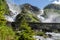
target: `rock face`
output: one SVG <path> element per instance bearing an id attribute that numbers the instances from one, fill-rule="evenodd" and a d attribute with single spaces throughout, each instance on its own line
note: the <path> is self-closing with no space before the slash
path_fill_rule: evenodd
<path id="1" fill-rule="evenodd" d="M 37 7 L 33 6 L 30 4 L 26 3 L 26 4 L 21 5 L 21 8 L 28 11 L 32 12 L 36 14 L 38 14 L 38 13 L 40 9 Z"/>

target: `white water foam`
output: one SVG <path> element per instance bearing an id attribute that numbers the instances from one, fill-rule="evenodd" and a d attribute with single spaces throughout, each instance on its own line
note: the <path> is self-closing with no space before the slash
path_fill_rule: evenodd
<path id="1" fill-rule="evenodd" d="M 55 4 L 59 4 L 60 6 L 60 0 L 56 0 L 51 3 Z"/>
<path id="2" fill-rule="evenodd" d="M 48 13 L 44 16 L 47 16 L 47 18 L 46 18 L 40 15 L 44 15 L 44 13 L 43 11 L 42 13 L 37 15 L 37 16 L 40 20 L 42 23 L 60 23 L 60 14 L 53 12 Z"/>
<path id="3" fill-rule="evenodd" d="M 9 9 L 11 12 L 10 15 L 5 15 L 5 18 L 7 21 L 9 21 L 9 22 L 14 22 L 17 15 L 21 12 L 21 10 L 20 7 L 14 4 L 11 4 L 11 3 L 7 3 L 9 7 Z M 11 15 L 11 16 L 10 16 Z"/>

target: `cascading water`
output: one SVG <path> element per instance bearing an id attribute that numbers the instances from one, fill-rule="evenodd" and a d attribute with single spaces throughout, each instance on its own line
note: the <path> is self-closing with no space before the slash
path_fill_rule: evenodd
<path id="1" fill-rule="evenodd" d="M 5 15 L 5 19 L 10 22 L 14 22 L 16 17 L 21 11 L 20 7 L 14 4 L 8 3 L 7 1 L 7 3 L 9 7 L 9 10 L 12 12 L 8 13 L 11 15 Z"/>
<path id="2" fill-rule="evenodd" d="M 50 10 L 44 11 L 46 10 L 40 12 L 42 13 L 37 15 L 37 16 L 40 20 L 42 23 L 60 23 L 60 13 L 58 13 L 59 9 L 58 11 L 60 4 L 60 0 L 54 0 L 50 5 L 49 7 L 49 5 L 45 8 Z M 40 16 L 43 15 L 46 13 L 46 15 L 44 16 Z M 55 5 L 52 5 L 53 4 Z M 56 10 L 57 10 L 57 11 L 56 12 Z"/>
<path id="3" fill-rule="evenodd" d="M 45 15 L 47 17 L 41 16 L 44 15 L 44 11 L 42 11 L 41 14 L 37 15 L 37 16 L 40 20 L 42 23 L 60 23 L 60 14 L 56 12 L 50 12 Z"/>
<path id="4" fill-rule="evenodd" d="M 51 35 L 51 37 L 44 38 L 43 36 L 34 36 L 34 38 L 36 38 L 38 40 L 60 40 L 60 33 L 48 32 L 44 33 L 47 35 Z"/>

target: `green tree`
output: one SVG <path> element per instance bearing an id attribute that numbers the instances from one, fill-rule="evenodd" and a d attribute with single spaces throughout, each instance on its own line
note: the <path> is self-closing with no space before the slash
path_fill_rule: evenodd
<path id="1" fill-rule="evenodd" d="M 5 21 L 4 14 L 10 13 L 9 12 L 9 10 L 8 5 L 7 5 L 5 0 L 0 0 L 0 25 L 5 24 L 6 24 L 6 19 Z"/>
<path id="2" fill-rule="evenodd" d="M 0 40 L 16 40 L 15 34 L 12 30 L 12 29 L 6 26 L 2 26 L 4 25 L 0 26 Z"/>
<path id="3" fill-rule="evenodd" d="M 25 20 L 26 15 L 25 14 L 21 14 L 24 16 L 21 17 L 19 30 L 20 30 L 19 35 L 19 40 L 34 40 L 33 35 L 34 37 L 34 32 L 35 31 L 31 30 L 31 28 L 27 22 L 26 18 Z"/>
<path id="4" fill-rule="evenodd" d="M 13 28 L 8 27 L 6 24 L 7 21 L 5 20 L 4 15 L 4 14 L 9 13 L 9 10 L 8 5 L 7 5 L 5 0 L 0 0 L 0 40 L 16 40 L 15 33 L 12 29 Z"/>

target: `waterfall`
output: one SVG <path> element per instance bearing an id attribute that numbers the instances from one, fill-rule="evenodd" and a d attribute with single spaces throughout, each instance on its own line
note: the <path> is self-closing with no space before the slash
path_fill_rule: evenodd
<path id="1" fill-rule="evenodd" d="M 32 36 L 37 40 L 60 40 L 60 33 L 48 32 L 44 33 L 48 36 L 49 37 L 45 38 L 42 36 Z M 51 37 L 50 37 L 47 35 L 51 35 Z"/>
<path id="2" fill-rule="evenodd" d="M 8 13 L 11 15 L 5 15 L 5 19 L 10 22 L 14 22 L 16 17 L 21 11 L 20 7 L 18 5 L 9 3 L 7 1 L 7 3 L 9 7 L 9 10 L 12 12 Z"/>
<path id="3" fill-rule="evenodd" d="M 48 16 L 46 17 L 41 16 L 44 15 L 44 11 L 42 11 L 40 15 L 39 13 L 37 16 L 40 20 L 42 23 L 60 23 L 60 14 L 59 13 L 51 12 L 48 13 L 44 16 Z"/>

